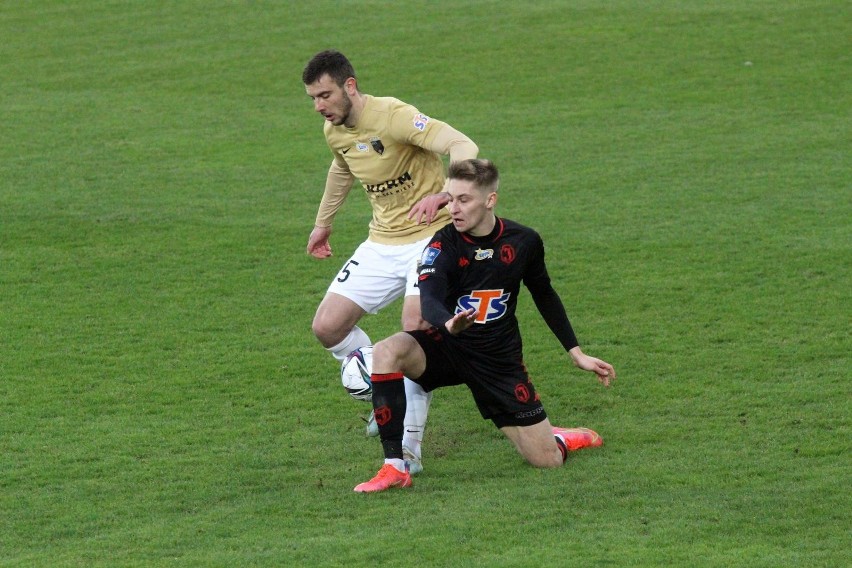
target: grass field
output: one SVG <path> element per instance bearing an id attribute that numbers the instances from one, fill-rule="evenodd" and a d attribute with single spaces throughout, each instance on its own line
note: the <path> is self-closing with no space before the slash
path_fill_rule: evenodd
<path id="1" fill-rule="evenodd" d="M 852 232 L 850 3 L 833 1 L 477 1 L 465 2 L 53 1 L 3 2 L 0 13 L 0 566 L 419 566 L 546 567 L 584 566 L 837 567 L 852 565 L 850 429 L 850 343 Z M 350 55 L 366 93 L 396 96 L 468 133 L 503 172 L 500 214 L 537 228 L 547 244 L 548 264 L 586 352 L 614 363 L 620 380 L 608 391 L 572 366 L 526 296 L 519 307 L 529 367 L 554 423 L 594 427 L 606 438 L 603 449 L 579 453 L 561 470 L 529 469 L 491 425 L 481 420 L 464 388 L 437 392 L 425 444 L 425 468 L 412 490 L 365 496 L 351 491 L 381 464 L 380 445 L 361 433 L 367 405 L 349 400 L 338 383 L 336 365 L 309 333 L 313 312 L 333 274 L 366 233 L 367 201 L 354 191 L 334 226 L 335 259 L 320 263 L 304 253 L 330 156 L 299 74 L 312 53 L 331 46 Z M 396 331 L 400 307 L 395 306 L 363 322 L 374 341 Z"/>

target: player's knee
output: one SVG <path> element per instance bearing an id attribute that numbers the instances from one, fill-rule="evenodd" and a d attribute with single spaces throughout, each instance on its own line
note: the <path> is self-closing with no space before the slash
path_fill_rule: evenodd
<path id="1" fill-rule="evenodd" d="M 373 365 L 374 369 L 381 369 L 384 371 L 399 370 L 403 362 L 404 354 L 400 348 L 401 346 L 395 335 L 384 340 L 380 341 L 373 346 Z"/>
<path id="2" fill-rule="evenodd" d="M 396 365 L 397 356 L 391 342 L 387 339 L 380 341 L 373 346 L 373 368 L 385 370 L 394 369 Z"/>
<path id="3" fill-rule="evenodd" d="M 538 453 L 531 455 L 526 455 L 525 457 L 529 464 L 537 468 L 552 468 L 561 467 L 563 464 L 561 453 L 557 450 L 553 452 Z"/>
<path id="4" fill-rule="evenodd" d="M 429 329 L 430 325 L 427 321 L 422 318 L 418 315 L 403 316 L 401 323 L 403 331 L 409 331 Z"/>
<path id="5" fill-rule="evenodd" d="M 322 313 L 318 311 L 313 320 L 312 325 L 312 332 L 322 345 L 326 348 L 330 348 L 338 344 L 346 338 L 351 329 L 342 329 L 340 325 L 326 317 Z"/>
<path id="6" fill-rule="evenodd" d="M 552 468 L 559 467 L 563 464 L 562 453 L 558 448 L 554 440 L 553 445 L 545 443 L 522 443 L 518 445 L 518 449 L 527 462 L 534 467 L 539 468 Z"/>

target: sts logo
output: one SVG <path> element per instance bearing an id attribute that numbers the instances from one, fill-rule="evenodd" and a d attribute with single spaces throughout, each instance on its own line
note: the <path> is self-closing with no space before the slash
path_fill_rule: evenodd
<path id="1" fill-rule="evenodd" d="M 458 301 L 455 313 L 459 313 L 465 310 L 472 308 L 476 309 L 478 313 L 474 322 L 482 324 L 496 320 L 505 315 L 507 311 L 507 303 L 510 297 L 510 293 L 504 293 L 502 289 L 496 290 L 476 290 L 467 295 L 460 297 Z"/>
<path id="2" fill-rule="evenodd" d="M 419 113 L 414 116 L 413 120 L 413 124 L 416 129 L 420 131 L 424 131 L 430 119 L 429 117 L 421 113 Z"/>

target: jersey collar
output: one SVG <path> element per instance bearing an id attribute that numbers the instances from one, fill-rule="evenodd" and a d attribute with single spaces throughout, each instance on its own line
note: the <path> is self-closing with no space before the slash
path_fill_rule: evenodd
<path id="1" fill-rule="evenodd" d="M 504 229 L 504 224 L 502 219 L 497 217 L 494 229 L 487 235 L 482 237 L 477 237 L 464 233 L 460 233 L 461 237 L 467 242 L 471 244 L 476 244 L 488 242 L 495 242 L 502 236 Z"/>

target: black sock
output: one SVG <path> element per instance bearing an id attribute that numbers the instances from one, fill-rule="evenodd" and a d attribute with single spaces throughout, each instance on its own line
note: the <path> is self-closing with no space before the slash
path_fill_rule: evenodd
<path id="1" fill-rule="evenodd" d="M 380 437 L 386 459 L 403 459 L 402 442 L 404 427 L 404 419 L 407 407 L 405 389 L 402 373 L 375 374 L 371 375 L 372 389 L 372 399 L 376 422 L 379 428 Z"/>

